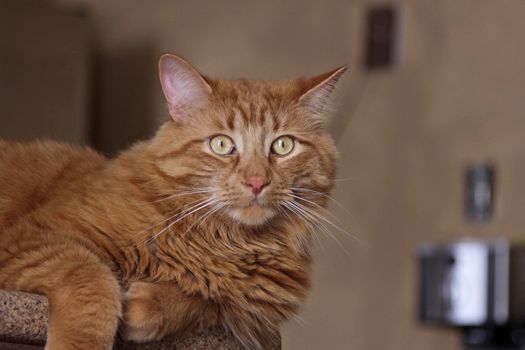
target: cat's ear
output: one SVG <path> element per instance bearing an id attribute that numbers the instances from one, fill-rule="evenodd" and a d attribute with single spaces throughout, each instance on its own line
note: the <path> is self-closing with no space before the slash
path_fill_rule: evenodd
<path id="1" fill-rule="evenodd" d="M 212 91 L 211 87 L 195 68 L 178 56 L 171 54 L 163 54 L 159 61 L 159 74 L 162 88 L 169 107 L 169 112 L 172 118 L 177 121 L 183 121 L 191 116 L 191 112 L 206 102 Z"/>
<path id="2" fill-rule="evenodd" d="M 305 86 L 299 99 L 300 102 L 314 114 L 320 117 L 324 116 L 328 112 L 331 102 L 333 92 L 337 84 L 347 69 L 346 65 L 304 81 Z"/>

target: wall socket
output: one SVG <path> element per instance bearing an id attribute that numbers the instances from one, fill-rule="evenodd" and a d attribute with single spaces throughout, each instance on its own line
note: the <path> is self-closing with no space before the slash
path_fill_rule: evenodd
<path id="1" fill-rule="evenodd" d="M 494 207 L 495 184 L 496 168 L 494 164 L 490 163 L 480 163 L 468 165 L 465 174 L 465 211 L 470 222 L 484 222 L 489 221 L 493 213 Z"/>
<path id="2" fill-rule="evenodd" d="M 365 67 L 369 70 L 384 69 L 392 67 L 398 63 L 399 53 L 399 41 L 400 43 L 399 33 L 400 21 L 398 8 L 391 4 L 386 4 L 371 7 L 368 11 L 366 18 L 366 23 L 365 54 L 364 61 Z"/>

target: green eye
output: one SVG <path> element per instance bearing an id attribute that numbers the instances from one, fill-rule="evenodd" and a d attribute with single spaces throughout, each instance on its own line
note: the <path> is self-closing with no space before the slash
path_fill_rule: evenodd
<path id="1" fill-rule="evenodd" d="M 282 136 L 278 138 L 272 143 L 271 149 L 274 154 L 281 155 L 281 156 L 288 155 L 294 148 L 295 143 L 293 138 L 289 136 Z"/>
<path id="2" fill-rule="evenodd" d="M 213 152 L 219 155 L 227 155 L 231 154 L 235 150 L 235 146 L 232 139 L 229 137 L 225 135 L 218 135 L 213 137 L 212 137 L 209 142 L 210 147 Z"/>

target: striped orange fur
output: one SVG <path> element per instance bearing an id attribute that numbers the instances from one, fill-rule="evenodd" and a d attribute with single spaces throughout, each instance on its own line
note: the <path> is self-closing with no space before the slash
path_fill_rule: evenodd
<path id="1" fill-rule="evenodd" d="M 222 327 L 236 336 L 249 348 L 264 349 L 277 344 L 278 326 L 295 313 L 305 298 L 309 282 L 311 235 L 326 206 L 326 196 L 332 188 L 337 158 L 334 144 L 324 129 L 327 102 L 335 84 L 346 68 L 342 68 L 314 78 L 279 81 L 218 80 L 203 76 L 176 55 L 164 55 L 160 62 L 160 76 L 172 118 L 163 125 L 151 140 L 137 143 L 114 159 L 109 160 L 91 150 L 48 141 L 38 141 L 27 144 L 0 141 L 0 288 L 45 294 L 50 299 L 51 311 L 46 350 L 110 349 L 122 317 L 122 333 L 129 339 L 143 341 L 160 338 L 164 335 L 207 327 Z M 215 154 L 210 147 L 210 136 L 227 135 L 236 146 L 228 155 Z M 283 156 L 272 153 L 272 142 L 281 135 L 291 136 L 295 143 L 291 153 Z"/>

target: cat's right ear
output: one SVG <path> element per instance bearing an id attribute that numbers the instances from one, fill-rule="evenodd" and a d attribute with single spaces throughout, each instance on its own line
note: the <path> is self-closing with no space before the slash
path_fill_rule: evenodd
<path id="1" fill-rule="evenodd" d="M 181 58 L 172 54 L 163 54 L 159 61 L 159 75 L 162 88 L 169 107 L 169 112 L 172 118 L 176 121 L 183 122 L 191 116 L 191 112 L 206 102 L 212 91 L 211 87 L 199 73 L 191 65 Z"/>

